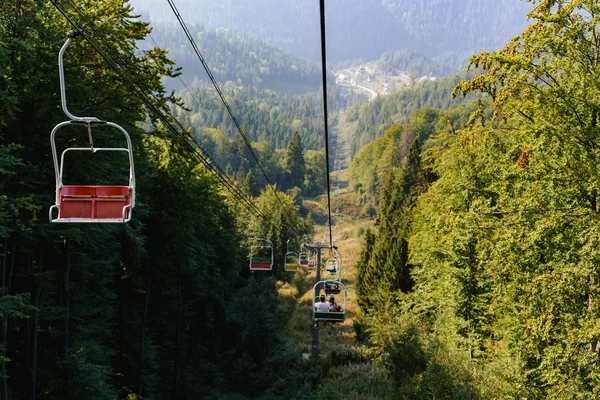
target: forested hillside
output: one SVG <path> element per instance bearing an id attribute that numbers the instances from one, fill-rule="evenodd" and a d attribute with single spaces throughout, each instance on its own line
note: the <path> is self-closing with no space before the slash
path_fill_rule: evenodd
<path id="1" fill-rule="evenodd" d="M 455 86 L 463 79 L 468 77 L 469 73 L 461 73 L 434 81 L 428 81 L 423 84 L 414 84 L 410 87 L 403 89 L 388 96 L 378 96 L 374 101 L 364 104 L 356 104 L 345 112 L 344 118 L 351 123 L 356 122 L 353 127 L 349 145 L 349 151 L 351 156 L 381 135 L 393 123 L 404 123 L 410 120 L 412 114 L 419 109 L 429 107 L 440 109 L 446 109 L 469 100 L 469 97 L 465 98 L 459 97 L 453 99 L 451 95 Z M 466 122 L 464 117 L 461 122 Z M 470 98 L 475 98 L 472 94 Z"/>
<path id="2" fill-rule="evenodd" d="M 405 50 L 388 51 L 384 52 L 379 59 L 378 72 L 388 75 L 396 74 L 400 71 L 407 73 L 414 73 L 418 76 L 428 76 L 439 77 L 449 75 L 456 72 L 457 68 L 452 64 L 446 65 L 424 56 L 417 51 L 404 49 Z"/>
<path id="3" fill-rule="evenodd" d="M 522 35 L 495 53 L 482 53 L 472 59 L 472 67 L 481 67 L 481 72 L 457 85 L 458 94 L 485 93 L 492 101 L 483 103 L 459 129 L 440 111 L 418 111 L 405 126 L 391 126 L 384 136 L 370 145 L 377 159 L 358 161 L 357 167 L 376 163 L 384 169 L 381 188 L 377 230 L 366 232 L 358 268 L 357 293 L 363 315 L 357 325 L 365 342 L 389 370 L 394 398 L 598 398 L 598 251 L 598 139 L 595 74 L 599 52 L 596 22 L 586 17 L 600 13 L 600 7 L 596 1 L 570 2 L 538 1 L 531 15 L 533 23 Z M 436 132 L 427 139 L 416 130 L 429 115 Z M 368 158 L 368 153 L 359 153 L 361 159 Z"/>
<path id="4" fill-rule="evenodd" d="M 244 126 L 243 130 L 254 141 L 266 141 L 274 150 L 287 147 L 294 131 L 298 131 L 306 148 L 317 150 L 324 147 L 324 128 L 322 122 L 322 94 L 317 92 L 306 93 L 302 96 L 281 94 L 268 90 L 261 90 L 254 87 L 243 87 L 229 83 L 221 85 L 222 92 L 231 100 L 229 102 L 237 117 Z M 178 109 L 180 116 L 189 116 L 192 126 L 196 128 L 217 128 L 230 139 L 239 136 L 236 128 L 212 85 L 205 84 L 197 87 L 182 90 L 179 93 L 189 111 Z M 364 97 L 353 95 L 344 95 L 332 84 L 328 105 L 333 113 L 353 104 L 360 104 Z"/>
<path id="5" fill-rule="evenodd" d="M 477 100 L 467 104 L 456 105 L 448 110 L 442 110 L 428 107 L 419 109 L 412 114 L 404 126 L 396 124 L 392 125 L 379 137 L 372 142 L 362 147 L 353 158 L 350 167 L 349 185 L 363 196 L 363 203 L 376 207 L 380 204 L 383 187 L 391 177 L 386 176 L 393 165 L 401 164 L 409 152 L 410 147 L 413 141 L 418 139 L 419 143 L 429 143 L 426 139 L 443 129 L 458 129 L 464 126 L 470 114 L 477 109 Z M 406 127 L 410 128 L 407 134 Z"/>
<path id="6" fill-rule="evenodd" d="M 320 72 L 315 66 L 296 56 L 285 53 L 258 40 L 238 35 L 228 29 L 207 30 L 192 24 L 190 30 L 206 62 L 210 67 L 212 73 L 219 82 L 231 81 L 238 85 L 247 86 L 256 86 L 263 89 L 268 89 L 283 93 L 303 93 L 317 90 L 320 85 Z M 139 44 L 140 47 L 152 48 L 156 43 L 169 50 L 170 57 L 176 59 L 179 66 L 183 67 L 181 78 L 192 86 L 196 86 L 201 82 L 209 82 L 209 78 L 191 47 L 179 24 L 153 24 L 152 40 L 147 40 Z M 177 81 L 173 81 L 175 87 L 182 87 Z"/>

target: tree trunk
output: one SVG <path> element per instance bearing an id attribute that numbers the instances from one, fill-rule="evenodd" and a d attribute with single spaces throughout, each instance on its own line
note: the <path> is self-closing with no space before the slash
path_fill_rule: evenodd
<path id="1" fill-rule="evenodd" d="M 175 354 L 174 365 L 173 390 L 173 399 L 177 399 L 178 370 L 179 368 L 179 361 L 180 339 L 181 317 L 182 300 L 181 295 L 181 277 L 182 257 L 180 257 L 177 269 L 177 312 L 176 335 L 176 339 Z"/>
<path id="2" fill-rule="evenodd" d="M 63 273 L 62 301 L 61 301 L 63 309 L 63 319 L 62 323 L 63 327 L 63 332 L 61 344 L 61 349 L 60 353 L 64 360 L 68 355 L 69 329 L 69 321 L 70 297 L 69 288 L 70 284 L 71 254 L 71 241 L 69 237 L 66 237 L 65 244 L 65 263 Z"/>
<path id="3" fill-rule="evenodd" d="M 148 313 L 151 291 L 151 287 L 152 265 L 150 261 L 147 267 L 146 286 L 144 307 L 140 329 L 140 344 L 138 366 L 139 364 L 138 373 L 138 382 L 137 395 L 142 397 L 143 381 L 144 360 L 145 342 L 145 331 L 148 317 Z"/>
<path id="4" fill-rule="evenodd" d="M 7 341 L 6 339 L 8 319 L 6 315 L 0 316 L 0 339 L 1 349 L 0 358 L 1 356 L 0 365 L 0 399 L 4 400 L 8 400 L 7 376 L 6 361 L 5 363 L 6 355 L 6 345 Z M 5 237 L 3 246 L 4 250 L 1 272 L 0 277 L 2 288 L 0 294 L 1 297 L 8 295 L 7 278 L 7 262 L 9 253 L 8 248 L 8 241 Z M 13 247 L 11 264 L 14 264 L 15 250 L 14 245 Z"/>
<path id="5" fill-rule="evenodd" d="M 32 271 L 31 302 L 31 304 L 34 308 L 31 320 L 30 349 L 30 400 L 36 400 L 37 370 L 37 358 L 38 354 L 37 350 L 38 336 L 38 324 L 39 314 L 37 309 L 39 304 L 39 300 L 41 292 L 41 286 L 39 280 L 38 274 Z M 40 273 L 42 272 L 43 260 L 43 251 L 41 249 L 38 267 Z"/>

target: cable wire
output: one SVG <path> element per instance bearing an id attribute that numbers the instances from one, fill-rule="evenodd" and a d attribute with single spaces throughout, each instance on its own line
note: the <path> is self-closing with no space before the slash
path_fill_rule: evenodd
<path id="1" fill-rule="evenodd" d="M 330 246 L 333 246 L 332 226 L 331 207 L 330 181 L 329 158 L 328 118 L 327 97 L 327 80 L 326 57 L 325 17 L 324 0 L 320 0 L 320 27 L 321 47 L 322 69 L 323 93 L 324 123 L 325 149 L 326 159 L 327 190 L 329 236 Z"/>
<path id="2" fill-rule="evenodd" d="M 167 0 L 174 14 L 178 20 L 182 28 L 197 56 L 208 75 L 227 111 L 243 139 L 258 167 L 282 207 L 282 209 L 285 208 L 278 194 L 274 189 L 272 184 L 254 151 L 250 141 L 247 136 L 242 130 L 240 125 L 225 97 L 208 66 L 186 24 L 176 6 L 173 0 Z"/>

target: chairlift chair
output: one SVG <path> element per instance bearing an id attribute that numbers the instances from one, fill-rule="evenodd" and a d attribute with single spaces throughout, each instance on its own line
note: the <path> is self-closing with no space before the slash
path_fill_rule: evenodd
<path id="1" fill-rule="evenodd" d="M 331 280 L 335 280 L 340 281 L 342 277 L 342 258 L 341 254 L 338 249 L 334 247 L 330 257 L 326 260 L 325 265 L 325 278 Z"/>
<path id="2" fill-rule="evenodd" d="M 290 272 L 296 272 L 298 269 L 299 264 L 298 262 L 299 258 L 297 253 L 293 252 L 287 252 L 285 256 L 285 271 Z"/>
<path id="3" fill-rule="evenodd" d="M 61 100 L 61 104 L 63 111 L 69 119 L 56 125 L 52 131 L 50 137 L 55 173 L 55 204 L 49 208 L 49 221 L 56 223 L 124 223 L 130 221 L 135 203 L 135 178 L 132 145 L 130 137 L 126 130 L 117 124 L 94 117 L 77 117 L 69 112 L 66 105 L 65 84 L 63 56 L 72 39 L 82 33 L 79 32 L 70 32 L 66 41 L 60 50 L 58 58 Z M 96 186 L 88 185 L 64 184 L 63 178 L 66 153 L 78 151 L 97 152 L 123 152 L 127 154 L 129 163 L 129 172 L 128 185 L 100 185 Z M 55 138 L 59 129 L 69 125 L 74 126 L 83 126 L 87 128 L 89 147 L 70 147 L 61 152 L 60 161 L 58 158 Z M 93 147 L 92 128 L 103 127 L 115 128 L 125 137 L 126 147 L 105 148 L 101 147 Z M 53 217 L 55 208 L 58 212 L 56 218 Z"/>
<path id="4" fill-rule="evenodd" d="M 346 315 L 346 308 L 347 292 L 345 287 L 342 282 L 325 280 L 316 283 L 313 287 L 313 296 L 314 300 L 313 309 L 313 320 L 315 323 L 322 322 L 326 322 L 339 323 L 344 322 Z M 341 311 L 325 311 L 319 310 L 317 305 L 320 302 L 321 292 L 328 285 L 336 284 L 339 289 L 338 294 L 342 294 L 342 301 L 336 304 L 341 307 Z M 329 295 L 325 290 L 326 302 L 329 302 Z"/>
<path id="5" fill-rule="evenodd" d="M 250 257 L 249 266 L 250 270 L 272 270 L 273 262 L 273 247 L 272 242 L 266 239 L 259 238 L 255 238 L 252 242 L 250 249 Z"/>
<path id="6" fill-rule="evenodd" d="M 314 269 L 316 266 L 317 260 L 317 256 L 316 252 L 311 252 L 308 258 L 308 262 L 307 267 L 309 269 Z"/>
<path id="7" fill-rule="evenodd" d="M 305 252 L 300 252 L 299 255 L 299 265 L 302 266 L 308 266 L 309 262 L 308 254 Z"/>
<path id="8" fill-rule="evenodd" d="M 328 258 L 326 262 L 326 271 L 331 274 L 337 274 L 337 272 L 338 262 L 336 258 Z"/>

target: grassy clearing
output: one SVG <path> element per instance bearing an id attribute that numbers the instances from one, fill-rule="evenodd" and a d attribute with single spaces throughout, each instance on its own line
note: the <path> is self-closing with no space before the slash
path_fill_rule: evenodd
<path id="1" fill-rule="evenodd" d="M 326 357 L 341 348 L 350 348 L 354 345 L 356 337 L 352 322 L 359 311 L 357 305 L 355 288 L 356 270 L 356 262 L 359 258 L 362 238 L 367 229 L 373 226 L 374 221 L 364 217 L 361 211 L 360 194 L 350 191 L 347 184 L 348 170 L 343 170 L 336 174 L 340 182 L 340 189 L 335 196 L 331 197 L 332 211 L 340 211 L 334 214 L 332 226 L 332 233 L 334 241 L 342 255 L 342 280 L 347 290 L 346 310 L 348 314 L 343 324 L 328 324 L 320 328 L 320 338 L 319 343 L 320 353 Z M 312 339 L 311 332 L 312 325 L 311 316 L 313 297 L 312 289 L 316 276 L 316 271 L 303 270 L 297 272 L 291 285 L 283 285 L 280 289 L 280 294 L 284 296 L 294 296 L 296 303 L 296 310 L 290 317 L 286 330 L 288 334 L 299 340 L 299 346 L 309 352 Z M 312 240 L 323 243 L 329 243 L 329 231 L 327 227 L 327 195 L 321 195 L 304 201 L 304 206 L 310 211 L 315 227 L 315 234 Z"/>
<path id="2" fill-rule="evenodd" d="M 385 399 L 389 392 L 387 372 L 382 366 L 374 365 L 363 353 L 362 347 L 357 344 L 354 321 L 359 312 L 356 299 L 355 283 L 356 277 L 356 263 L 359 258 L 362 240 L 366 230 L 373 226 L 374 220 L 365 217 L 363 211 L 362 196 L 348 188 L 348 169 L 332 173 L 331 179 L 338 188 L 331 196 L 332 226 L 332 237 L 342 256 L 342 281 L 347 289 L 346 310 L 346 320 L 340 324 L 328 324 L 319 326 L 319 358 L 306 360 L 302 353 L 307 354 L 311 352 L 313 326 L 312 318 L 313 288 L 316 278 L 316 271 L 300 268 L 289 283 L 280 282 L 278 288 L 279 295 L 283 298 L 280 316 L 285 321 L 282 334 L 290 341 L 299 357 L 297 366 L 273 386 L 272 391 L 260 399 L 271 399 L 288 398 L 291 393 L 293 398 L 362 399 Z M 327 194 L 304 200 L 304 206 L 308 209 L 315 228 L 313 242 L 329 243 L 328 212 Z M 322 249 L 322 256 L 328 256 L 328 249 Z"/>

